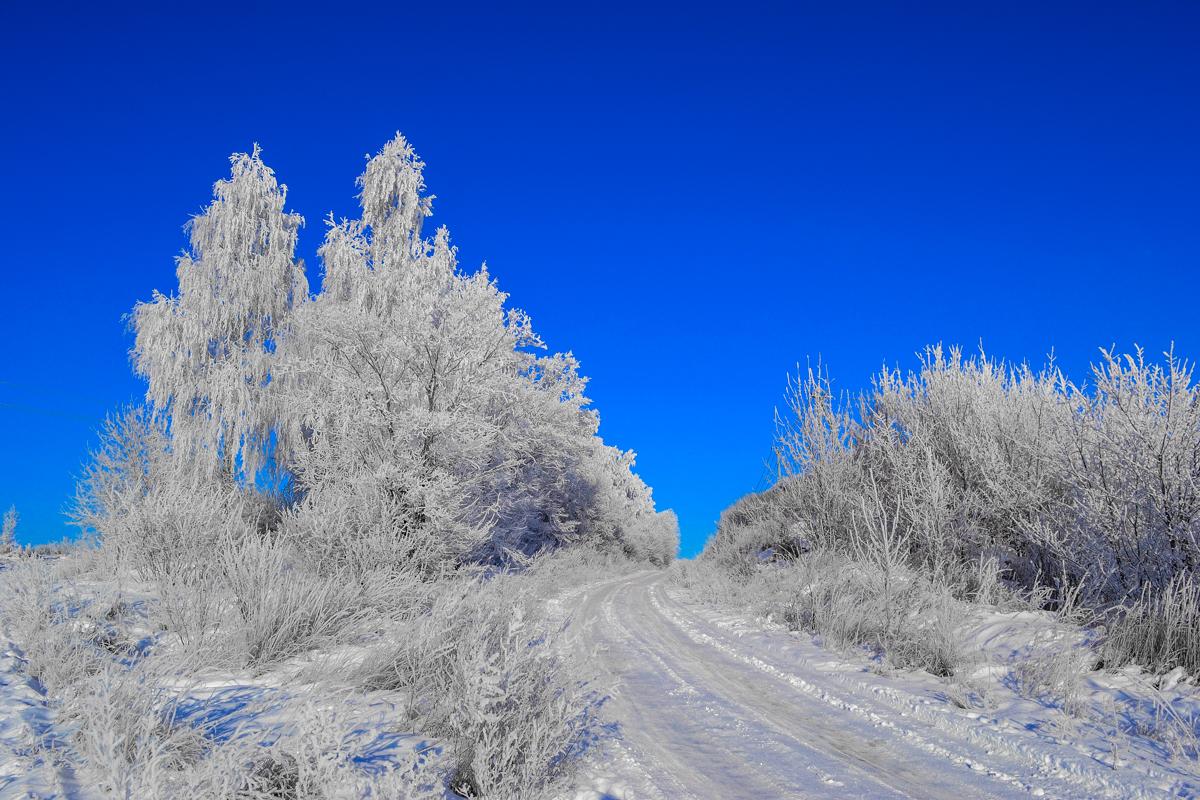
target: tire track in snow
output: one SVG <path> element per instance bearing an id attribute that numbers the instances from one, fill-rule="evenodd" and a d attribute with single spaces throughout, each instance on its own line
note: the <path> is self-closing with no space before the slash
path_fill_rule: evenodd
<path id="1" fill-rule="evenodd" d="M 665 574 L 652 572 L 607 583 L 565 600 L 593 643 L 608 647 L 601 657 L 609 671 L 622 680 L 605 711 L 620 720 L 621 746 L 638 763 L 642 781 L 673 797 L 914 797 L 945 798 L 1057 796 L 1062 797 L 1156 797 L 1169 795 L 1139 782 L 1128 783 L 1085 756 L 1076 758 L 1024 731 L 1000 731 L 986 717 L 972 721 L 902 690 L 830 674 L 755 646 L 679 604 L 662 589 Z"/>
<path id="2" fill-rule="evenodd" d="M 1054 754 L 990 727 L 986 714 L 959 715 L 899 689 L 868 684 L 843 675 L 813 671 L 808 682 L 790 671 L 803 664 L 791 663 L 782 669 L 749 652 L 751 648 L 727 635 L 716 637 L 700 631 L 680 617 L 684 614 L 696 616 L 672 600 L 675 613 L 665 609 L 652 588 L 653 602 L 689 637 L 720 650 L 739 662 L 783 680 L 807 695 L 905 738 L 906 743 L 935 756 L 1002 782 L 1017 781 L 1016 785 L 1039 797 L 1049 789 L 1052 795 L 1067 797 L 1147 797 L 1170 796 L 1116 779 L 1110 767 L 1095 762 L 1089 755 L 1078 758 L 1061 746 L 1053 746 Z M 841 690 L 857 696 L 852 701 L 813 681 L 840 683 Z M 888 710 L 900 713 L 900 722 L 889 718 Z M 1028 738 L 1045 741 L 1041 735 L 1029 734 Z M 709 623 L 709 627 L 722 628 L 720 624 Z M 759 654 L 770 659 L 771 652 Z"/>
<path id="3" fill-rule="evenodd" d="M 905 752 L 896 750 L 871 727 L 856 723 L 858 730 L 847 730 L 844 718 L 810 702 L 798 704 L 796 688 L 733 661 L 709 645 L 693 641 L 654 604 L 652 591 L 663 575 L 653 573 L 606 584 L 575 600 L 574 617 L 587 626 L 594 641 L 608 647 L 603 657 L 610 671 L 622 679 L 608 712 L 621 721 L 622 740 L 660 789 L 670 796 L 713 797 L 942 797 L 960 800 L 971 797 L 1028 796 L 1008 785 L 966 787 L 960 779 L 911 771 Z"/>

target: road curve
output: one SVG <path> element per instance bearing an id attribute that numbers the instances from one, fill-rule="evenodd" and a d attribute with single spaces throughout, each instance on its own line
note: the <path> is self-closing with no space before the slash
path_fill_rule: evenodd
<path id="1" fill-rule="evenodd" d="M 666 573 L 654 572 L 618 579 L 563 597 L 561 602 L 589 649 L 596 648 L 600 666 L 616 680 L 602 708 L 612 724 L 611 742 L 639 798 L 906 798 L 968 799 L 1042 796 L 1075 797 L 1131 796 L 1102 773 L 1095 777 L 1055 764 L 1052 769 L 983 722 L 945 723 L 945 712 L 900 691 L 881 697 L 878 689 L 804 668 L 804 662 L 777 651 L 749 649 L 736 633 L 721 628 L 666 592 Z"/>

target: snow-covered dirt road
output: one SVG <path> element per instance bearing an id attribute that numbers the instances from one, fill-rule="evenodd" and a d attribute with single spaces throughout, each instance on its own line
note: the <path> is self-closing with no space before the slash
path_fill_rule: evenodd
<path id="1" fill-rule="evenodd" d="M 1043 728 L 948 705 L 936 679 L 916 680 L 873 674 L 863 666 L 846 663 L 795 634 L 757 630 L 733 616 L 674 597 L 664 573 L 644 573 L 569 593 L 558 600 L 562 612 L 570 614 L 589 647 L 597 647 L 600 664 L 616 681 L 604 707 L 611 734 L 601 787 L 610 797 L 723 798 L 917 797 L 922 798 L 1192 796 L 1195 788 L 1174 775 L 1118 762 L 1118 770 L 1098 759 L 1094 747 L 1072 746 L 1069 734 L 1053 737 Z M 604 797 L 599 790 L 578 796 Z"/>

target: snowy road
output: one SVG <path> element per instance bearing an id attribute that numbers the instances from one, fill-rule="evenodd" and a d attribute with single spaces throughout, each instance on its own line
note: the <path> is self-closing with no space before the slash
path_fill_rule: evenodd
<path id="1" fill-rule="evenodd" d="M 1114 770 L 1091 755 L 1006 720 L 947 706 L 930 686 L 881 677 L 849 664 L 791 634 L 756 631 L 708 607 L 684 603 L 668 593 L 665 573 L 642 573 L 562 597 L 561 602 L 617 683 L 603 709 L 616 728 L 607 763 L 636 797 L 713 798 L 869 797 L 873 798 L 1088 797 L 1180 796 L 1180 786 L 1151 771 Z"/>

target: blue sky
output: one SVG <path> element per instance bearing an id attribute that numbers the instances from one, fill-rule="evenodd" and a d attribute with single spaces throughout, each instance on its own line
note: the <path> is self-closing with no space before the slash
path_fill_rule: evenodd
<path id="1" fill-rule="evenodd" d="M 228 155 L 257 143 L 307 223 L 299 245 L 314 277 L 325 214 L 350 215 L 363 158 L 401 130 L 425 160 L 437 225 L 447 225 L 466 268 L 484 262 L 553 350 L 573 350 L 582 363 L 607 442 L 639 453 L 637 470 L 681 520 L 685 555 L 701 548 L 721 510 L 757 484 L 771 445 L 774 412 L 795 363 L 820 356 L 841 389 L 859 391 L 883 363 L 910 368 L 923 345 L 941 341 L 1040 364 L 1052 347 L 1069 376 L 1080 378 L 1104 345 L 1200 357 L 1196 307 L 1200 248 L 1200 6 L 1184 3 L 1112 3 L 462 4 L 342 3 L 318 8 L 284 4 L 8 7 L 0 31 L 3 190 L 0 200 L 4 284 L 0 360 L 0 505 L 18 505 L 23 542 L 48 541 L 66 535 L 61 511 L 94 438 L 94 422 L 13 410 L 13 404 L 86 417 L 104 415 L 103 404 L 20 388 L 16 384 L 118 403 L 139 399 L 144 387 L 130 373 L 122 316 L 138 301 L 175 287 L 173 258 L 186 243 L 181 226 L 210 199 L 212 183 L 228 174 Z"/>

